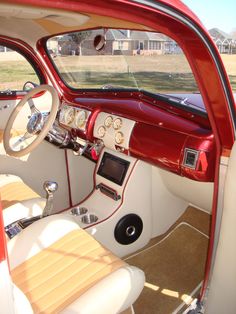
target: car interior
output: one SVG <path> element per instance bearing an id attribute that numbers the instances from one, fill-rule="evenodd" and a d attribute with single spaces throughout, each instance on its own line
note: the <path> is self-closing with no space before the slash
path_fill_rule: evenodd
<path id="1" fill-rule="evenodd" d="M 88 12 L 74 12 L 16 5 L 1 4 L 0 22 L 1 28 L 0 44 L 7 52 L 0 53 L 12 55 L 20 67 L 25 62 L 30 68 L 30 76 L 23 82 L 15 78 L 17 85 L 8 86 L 0 92 L 0 190 L 9 262 L 14 289 L 15 302 L 19 313 L 165 313 L 183 313 L 186 308 L 200 293 L 204 277 L 208 251 L 216 162 L 216 146 L 215 139 L 202 96 L 188 60 L 177 41 L 162 32 L 139 23 Z M 165 56 L 171 62 L 166 70 L 161 66 Z"/>

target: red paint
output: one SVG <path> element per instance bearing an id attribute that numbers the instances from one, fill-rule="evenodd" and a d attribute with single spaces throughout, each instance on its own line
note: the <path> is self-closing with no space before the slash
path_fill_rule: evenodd
<path id="1" fill-rule="evenodd" d="M 99 158 L 99 156 L 96 150 L 94 149 L 96 148 L 92 148 L 91 151 L 91 156 L 94 161 L 97 161 Z"/>
<path id="2" fill-rule="evenodd" d="M 161 101 L 161 105 L 143 101 L 140 100 L 142 93 L 122 93 L 106 92 L 103 98 L 94 97 L 82 98 L 82 97 L 74 99 L 74 102 L 70 101 L 71 105 L 81 107 L 91 111 L 88 123 L 86 135 L 86 139 L 90 141 L 94 141 L 93 134 L 94 123 L 99 112 L 103 111 L 109 114 L 115 114 L 133 120 L 137 122 L 131 135 L 129 152 L 133 157 L 138 158 L 167 170 L 180 174 L 192 179 L 200 181 L 214 181 L 214 175 L 215 154 L 214 143 L 214 138 L 211 132 L 208 119 L 200 116 L 194 115 L 194 121 L 188 120 L 185 111 L 178 108 L 178 116 L 174 107 L 172 110 L 168 104 Z M 186 147 L 198 150 L 202 152 L 200 155 L 201 159 L 196 170 L 189 169 L 182 166 L 183 158 L 183 151 Z M 81 137 L 79 131 L 72 130 L 74 135 Z M 205 168 L 203 164 L 203 152 L 205 155 Z"/>
<path id="3" fill-rule="evenodd" d="M 94 124 L 97 114 L 102 111 L 119 115 L 126 118 L 156 126 L 160 124 L 162 128 L 170 129 L 177 132 L 190 133 L 197 136 L 201 134 L 205 136 L 206 134 L 211 135 L 209 122 L 207 118 L 204 118 L 195 114 L 190 121 L 186 112 L 186 111 L 171 106 L 166 102 L 155 100 L 155 104 L 151 103 L 149 96 L 149 101 L 145 101 L 142 93 L 112 92 L 98 92 L 92 98 L 90 93 L 83 97 L 75 98 L 72 101 L 74 106 L 77 102 L 77 106 L 93 111 L 93 116 L 90 119 L 89 123 Z M 94 111 L 96 111 L 96 115 L 94 116 Z"/>
<path id="4" fill-rule="evenodd" d="M 2 213 L 2 206 L 0 201 L 0 262 L 1 262 L 7 259 L 7 251 L 5 235 L 4 225 Z"/>
<path id="5" fill-rule="evenodd" d="M 191 66 L 203 97 L 209 116 L 210 121 L 215 133 L 219 134 L 220 141 L 224 147 L 230 149 L 233 143 L 233 130 L 226 99 L 223 87 L 219 78 L 217 69 L 212 57 L 199 37 L 185 25 L 178 21 L 174 18 L 152 8 L 125 1 L 89 1 L 91 2 L 83 1 L 78 2 L 72 1 L 65 2 L 57 2 L 57 8 L 63 8 L 75 11 L 80 11 L 90 13 L 95 13 L 107 16 L 126 19 L 130 21 L 139 23 L 150 27 L 164 33 L 177 41 L 184 51 Z M 184 8 L 184 14 L 191 19 L 197 26 L 201 27 L 199 20 L 195 18 L 193 14 L 183 6 L 180 1 L 172 1 L 170 5 L 178 11 Z M 65 93 L 76 95 L 76 92 L 70 91 L 58 77 L 53 68 L 51 67 L 55 77 L 58 79 L 58 83 Z M 46 7 L 55 7 L 54 1 L 44 1 L 40 0 L 36 5 L 40 4 Z M 213 42 L 209 35 L 203 28 L 202 31 L 207 38 L 211 45 L 215 47 Z M 233 97 L 226 74 L 225 78 L 229 87 L 230 100 L 233 101 Z M 35 5 L 34 1 L 22 1 L 20 2 L 28 3 Z M 216 47 L 215 49 L 216 56 L 219 55 Z M 219 56 L 218 62 L 223 66 Z M 168 5 L 165 1 L 159 1 L 159 3 L 164 3 Z"/>
<path id="6" fill-rule="evenodd" d="M 125 0 L 92 0 L 70 1 L 39 0 L 36 2 L 33 0 L 8 0 L 8 3 L 21 3 L 50 8 L 63 9 L 69 10 L 73 12 L 78 12 L 93 13 L 116 18 L 122 17 L 125 20 L 136 22 L 163 33 L 177 41 L 184 51 L 192 68 L 205 104 L 209 116 L 209 120 L 213 131 L 215 141 L 216 153 L 215 188 L 212 215 L 212 224 L 206 271 L 206 275 L 203 287 L 203 293 L 206 287 L 210 268 L 214 238 L 214 234 L 216 215 L 218 188 L 218 184 L 219 164 L 221 151 L 230 151 L 234 141 L 234 133 L 227 100 L 223 86 L 219 76 L 218 70 L 212 57 L 202 41 L 195 32 L 188 28 L 188 26 L 165 13 L 155 9 L 147 7 L 145 4 L 139 4 Z M 228 78 L 225 71 L 217 49 L 214 44 L 210 36 L 205 30 L 198 19 L 195 16 L 181 1 L 173 0 L 160 0 L 155 2 L 163 4 L 181 13 L 201 29 L 202 34 L 206 37 L 215 50 L 215 54 L 221 68 L 222 67 L 230 102 L 234 103 L 233 97 Z M 58 82 L 57 88 L 65 94 L 67 98 L 76 96 L 77 92 L 71 91 L 65 86 L 58 76 L 47 58 L 43 53 L 43 48 L 39 45 L 41 53 L 48 64 L 52 74 Z M 200 171 L 207 168 L 206 162 L 207 158 L 207 154 L 203 155 L 199 167 Z M 195 136 L 192 132 L 190 136 Z"/>
<path id="7" fill-rule="evenodd" d="M 181 163 L 181 175 L 198 181 L 213 182 L 215 177 L 216 154 L 216 150 L 214 138 L 210 138 L 206 139 L 202 138 L 197 138 L 189 136 L 185 143 L 184 148 L 188 148 L 196 150 L 200 152 L 199 155 L 198 162 L 195 169 L 188 168 L 183 166 L 183 157 Z"/>
<path id="8" fill-rule="evenodd" d="M 162 168 L 176 173 L 180 173 L 180 154 L 185 141 L 186 135 L 157 127 L 142 123 L 137 123 L 134 128 L 130 142 L 130 154 L 134 157 L 149 162 Z"/>
<path id="9" fill-rule="evenodd" d="M 203 300 L 209 284 L 210 274 L 212 270 L 211 268 L 212 264 L 212 260 L 214 247 L 215 239 L 215 231 L 217 216 L 217 206 L 218 200 L 219 180 L 219 170 L 220 158 L 220 154 L 218 151 L 216 154 L 216 160 L 215 177 L 214 192 L 213 196 L 212 213 L 209 241 L 205 271 L 204 279 L 202 285 L 200 294 L 199 299 L 201 301 Z M 218 148 L 219 146 L 220 145 L 215 146 Z"/>

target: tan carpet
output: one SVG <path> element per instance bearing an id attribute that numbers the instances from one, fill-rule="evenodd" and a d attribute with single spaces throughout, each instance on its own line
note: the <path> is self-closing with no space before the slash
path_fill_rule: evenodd
<path id="1" fill-rule="evenodd" d="M 188 206 L 184 213 L 180 216 L 178 220 L 163 234 L 152 238 L 146 246 L 136 252 L 136 253 L 140 252 L 149 247 L 159 242 L 164 238 L 177 226 L 182 222 L 185 222 L 191 225 L 196 228 L 200 231 L 207 235 L 209 235 L 210 231 L 210 227 L 211 215 L 192 206 Z M 134 254 L 130 254 L 124 257 L 124 259 L 128 258 L 129 256 Z"/>
<path id="2" fill-rule="evenodd" d="M 130 256 L 126 260 L 130 265 L 134 265 L 140 268 L 145 272 L 146 278 L 146 283 L 143 291 L 139 298 L 134 305 L 135 314 L 170 314 L 183 302 L 183 298 L 191 294 L 195 288 L 199 285 L 203 278 L 208 242 L 208 238 L 187 224 L 182 222 L 175 229 L 171 231 L 167 237 L 163 239 L 157 244 L 142 251 L 136 255 Z"/>

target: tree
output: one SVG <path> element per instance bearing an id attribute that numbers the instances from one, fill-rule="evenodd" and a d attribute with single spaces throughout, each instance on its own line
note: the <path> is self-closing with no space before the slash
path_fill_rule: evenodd
<path id="1" fill-rule="evenodd" d="M 71 42 L 72 41 L 78 45 L 79 56 L 80 55 L 82 55 L 81 43 L 88 37 L 90 36 L 91 32 L 92 31 L 81 31 L 83 32 L 78 32 L 69 34 L 67 35 L 71 38 Z"/>

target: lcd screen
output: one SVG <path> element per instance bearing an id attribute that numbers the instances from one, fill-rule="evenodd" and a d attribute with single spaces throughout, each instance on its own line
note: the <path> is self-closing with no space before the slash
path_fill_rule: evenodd
<path id="1" fill-rule="evenodd" d="M 103 156 L 102 160 L 97 173 L 101 176 L 119 185 L 122 185 L 129 166 L 130 162 L 127 161 L 118 157 L 105 152 Z"/>

